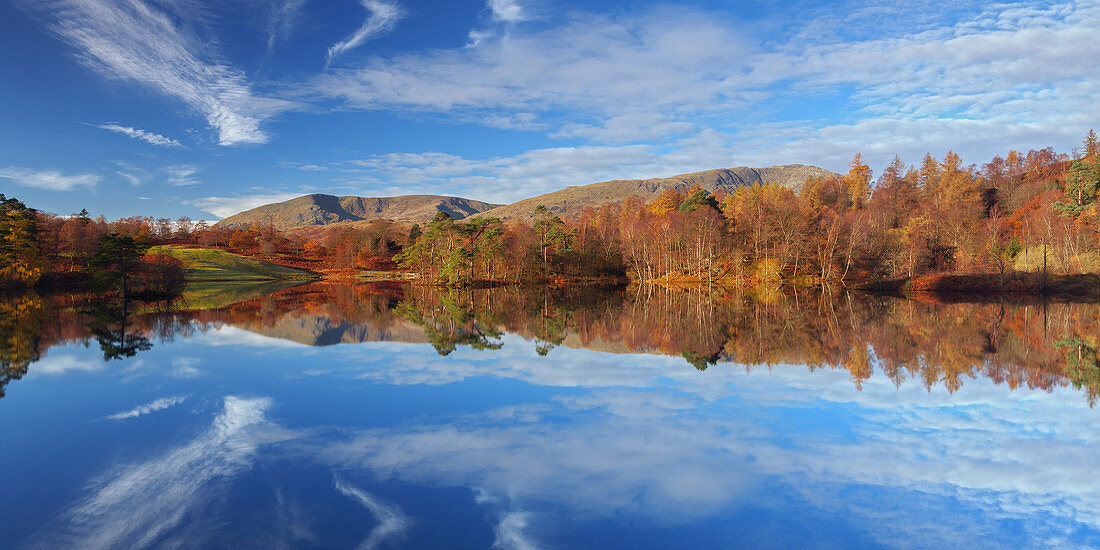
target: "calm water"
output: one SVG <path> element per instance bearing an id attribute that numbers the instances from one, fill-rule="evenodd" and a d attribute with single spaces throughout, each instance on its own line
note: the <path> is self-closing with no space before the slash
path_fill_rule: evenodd
<path id="1" fill-rule="evenodd" d="M 172 308 L 91 304 L 78 297 L 17 296 L 0 300 L 0 350 L 9 379 L 0 402 L 0 546 L 7 548 L 277 547 L 370 548 L 1089 547 L 1100 546 L 1100 486 L 1094 481 L 1100 432 L 1093 404 L 1100 379 L 1096 348 L 1100 307 L 1087 304 L 955 304 L 849 296 L 715 296 L 689 292 L 562 291 L 545 294 L 514 289 L 446 294 L 392 285 L 348 286 L 321 283 L 287 289 L 248 287 L 196 289 Z"/>

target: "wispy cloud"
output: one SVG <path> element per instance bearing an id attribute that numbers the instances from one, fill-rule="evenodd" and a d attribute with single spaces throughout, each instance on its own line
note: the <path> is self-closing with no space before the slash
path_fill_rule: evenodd
<path id="1" fill-rule="evenodd" d="M 165 170 L 167 177 L 167 182 L 170 186 L 179 187 L 193 186 L 201 182 L 195 175 L 201 170 L 199 168 L 191 165 L 177 165 L 167 167 Z"/>
<path id="2" fill-rule="evenodd" d="M 176 378 L 196 378 L 204 373 L 197 366 L 202 363 L 202 359 L 191 357 L 178 357 L 171 360 L 172 368 L 170 375 Z"/>
<path id="3" fill-rule="evenodd" d="M 138 1 L 84 0 L 50 0 L 27 4 L 31 11 L 53 19 L 51 29 L 76 49 L 78 58 L 85 64 L 109 78 L 139 83 L 163 95 L 177 99 L 201 115 L 216 132 L 221 145 L 265 143 L 270 137 L 259 128 L 263 120 L 291 106 L 289 102 L 261 97 L 254 94 L 244 73 L 221 62 L 203 60 L 211 56 L 201 51 L 200 41 L 188 35 L 174 24 L 172 15 Z"/>
<path id="4" fill-rule="evenodd" d="M 301 10 L 306 0 L 283 0 L 279 2 L 273 2 L 267 5 L 269 10 L 267 23 L 268 43 L 268 50 L 272 51 L 278 41 L 285 40 L 291 33 L 299 20 Z"/>
<path id="5" fill-rule="evenodd" d="M 75 189 L 79 187 L 93 187 L 102 180 L 101 176 L 94 174 L 84 174 L 68 175 L 55 170 L 37 170 L 16 166 L 10 166 L 6 168 L 0 168 L 0 178 L 8 179 L 21 186 L 56 191 L 66 191 Z"/>
<path id="6" fill-rule="evenodd" d="M 507 203 L 570 186 L 609 180 L 669 176 L 718 167 L 732 167 L 745 164 L 731 147 L 732 137 L 704 129 L 695 135 L 660 146 L 644 144 L 622 145 L 588 145 L 535 149 L 511 156 L 474 159 L 439 152 L 386 154 L 353 161 L 344 175 L 351 181 L 358 181 L 366 192 L 378 194 L 400 194 L 412 184 L 431 192 L 461 194 L 482 200 Z"/>
<path id="7" fill-rule="evenodd" d="M 130 410 L 110 415 L 107 418 L 114 420 L 122 420 L 134 418 L 162 410 L 183 402 L 188 397 L 184 396 L 172 396 L 158 399 L 150 403 L 136 407 Z"/>
<path id="8" fill-rule="evenodd" d="M 493 547 L 505 550 L 535 550 L 540 547 L 532 541 L 525 531 L 528 525 L 530 514 L 522 512 L 512 512 L 504 513 L 494 529 L 495 538 Z"/>
<path id="9" fill-rule="evenodd" d="M 563 21 L 505 33 L 479 32 L 470 40 L 478 46 L 403 54 L 388 58 L 372 57 L 360 68 L 333 70 L 319 76 L 314 89 L 317 94 L 341 100 L 351 108 L 430 111 L 482 123 L 521 113 L 533 114 L 550 122 L 595 124 L 598 120 L 621 115 L 676 115 L 675 121 L 687 115 L 747 108 L 753 102 L 733 85 L 731 75 L 747 73 L 756 47 L 741 32 L 712 15 L 688 9 L 614 18 L 597 14 L 578 14 Z M 522 16 L 522 9 L 508 1 L 489 4 L 496 18 L 514 19 Z"/>
<path id="10" fill-rule="evenodd" d="M 302 195 L 304 193 L 295 193 L 283 192 L 281 193 L 268 193 L 230 197 L 213 196 L 187 201 L 186 204 L 197 207 L 220 218 L 224 218 L 240 212 L 266 204 L 285 201 Z"/>
<path id="11" fill-rule="evenodd" d="M 91 484 L 86 495 L 71 507 L 61 519 L 64 523 L 43 530 L 42 547 L 126 548 L 142 548 L 155 545 L 176 546 L 183 543 L 163 539 L 190 516 L 203 509 L 216 492 L 210 489 L 212 485 L 248 470 L 261 445 L 288 439 L 295 435 L 268 423 L 264 413 L 271 405 L 271 400 L 262 398 L 248 399 L 228 395 L 224 400 L 224 409 L 206 430 L 187 443 L 146 461 L 125 465 L 106 473 Z"/>
<path id="12" fill-rule="evenodd" d="M 493 18 L 498 21 L 512 23 L 522 21 L 526 19 L 524 11 L 520 4 L 515 0 L 488 0 L 487 5 L 491 12 Z"/>
<path id="13" fill-rule="evenodd" d="M 330 47 L 328 51 L 326 65 L 330 64 L 339 56 L 361 45 L 368 40 L 375 37 L 389 32 L 404 15 L 404 11 L 397 3 L 380 0 L 360 0 L 360 2 L 370 13 L 369 17 L 355 33 Z"/>
<path id="14" fill-rule="evenodd" d="M 149 171 L 125 161 L 114 161 L 115 166 L 118 168 L 114 173 L 132 185 L 137 186 L 149 181 L 151 175 Z"/>
<path id="15" fill-rule="evenodd" d="M 309 86 L 316 94 L 339 100 L 346 108 L 437 113 L 444 118 L 488 126 L 548 130 L 552 137 L 608 144 L 657 143 L 704 129 L 728 134 L 731 153 L 747 164 L 813 163 L 840 169 L 855 151 L 867 151 L 872 162 L 886 164 L 895 152 L 914 160 L 927 151 L 942 153 L 952 148 L 978 163 L 1013 146 L 1072 146 L 1095 121 L 1090 119 L 1100 83 L 1079 60 L 1100 55 L 1100 43 L 1087 38 L 1100 23 L 1100 7 L 1094 3 L 1054 4 L 1034 2 L 956 10 L 933 18 L 918 8 L 887 6 L 837 18 L 825 10 L 791 15 L 805 31 L 761 32 L 721 12 L 662 8 L 609 15 L 575 12 L 537 26 L 518 26 L 504 33 L 488 28 L 474 28 L 465 46 L 372 57 L 358 67 L 327 71 Z M 522 6 L 503 0 L 487 3 L 495 21 L 524 16 Z M 838 28 L 883 28 L 882 22 L 900 22 L 887 31 L 839 33 Z"/>
<path id="16" fill-rule="evenodd" d="M 361 550 L 366 550 L 377 548 L 383 541 L 402 535 L 409 525 L 409 521 L 397 505 L 387 504 L 377 497 L 359 488 L 355 487 L 336 477 L 334 481 L 335 487 L 338 492 L 355 500 L 369 511 L 378 523 L 369 533 L 366 539 L 361 542 L 357 548 Z"/>
<path id="17" fill-rule="evenodd" d="M 52 376 L 63 375 L 73 372 L 92 372 L 100 370 L 104 367 L 104 363 L 100 360 L 84 357 L 72 355 L 50 355 L 35 363 L 29 371 L 33 374 Z"/>
<path id="18" fill-rule="evenodd" d="M 183 148 L 182 144 L 175 140 L 156 133 L 144 130 L 112 123 L 97 125 L 96 127 L 113 132 L 122 134 L 132 138 L 138 139 L 154 145 L 173 148 Z"/>

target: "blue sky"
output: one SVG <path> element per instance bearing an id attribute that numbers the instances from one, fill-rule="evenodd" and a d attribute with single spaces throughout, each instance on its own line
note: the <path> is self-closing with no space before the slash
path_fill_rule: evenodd
<path id="1" fill-rule="evenodd" d="M 311 192 L 373 196 L 434 192 L 504 203 L 565 187 L 618 178 L 654 177 L 722 167 L 804 163 L 840 171 L 860 151 L 878 172 L 896 154 L 913 164 L 927 151 L 941 157 L 950 148 L 978 165 L 998 153 L 1051 146 L 1068 153 L 1097 122 L 1100 5 L 1096 2 L 775 2 L 771 1 L 658 3 L 630 1 L 596 3 L 513 0 L 422 2 L 407 0 L 9 0 L 0 6 L 0 191 L 61 215 L 85 208 L 112 218 L 134 214 L 216 219 L 246 208 Z"/>

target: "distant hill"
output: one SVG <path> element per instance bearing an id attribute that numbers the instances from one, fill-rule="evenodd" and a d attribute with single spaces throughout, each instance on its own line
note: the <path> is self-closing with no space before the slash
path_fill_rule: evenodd
<path id="1" fill-rule="evenodd" d="M 818 167 L 793 164 L 760 168 L 741 167 L 726 169 L 718 169 L 680 175 L 671 177 L 640 180 L 615 180 L 580 186 L 574 186 L 482 212 L 479 216 L 496 217 L 504 219 L 531 219 L 536 206 L 543 205 L 558 215 L 578 212 L 587 206 L 621 201 L 636 195 L 648 201 L 668 189 L 685 191 L 697 185 L 711 193 L 721 190 L 730 191 L 739 186 L 772 182 L 799 191 L 804 183 L 812 177 L 832 177 L 835 173 Z"/>
<path id="2" fill-rule="evenodd" d="M 473 214 L 489 210 L 500 205 L 456 197 L 429 195 L 412 195 L 377 198 L 347 196 L 341 197 L 323 194 L 311 194 L 279 203 L 264 205 L 229 217 L 217 223 L 217 227 L 233 227 L 258 223 L 265 224 L 269 223 L 280 229 L 382 218 L 400 222 L 427 223 L 439 212 L 445 212 L 455 219 L 461 219 Z"/>
<path id="3" fill-rule="evenodd" d="M 589 206 L 622 201 L 631 196 L 638 196 L 648 201 L 667 189 L 686 190 L 698 186 L 712 193 L 722 190 L 730 191 L 739 186 L 772 182 L 799 191 L 806 180 L 815 177 L 831 177 L 837 174 L 818 167 L 794 164 L 760 168 L 742 167 L 710 170 L 664 178 L 637 180 L 616 180 L 570 187 L 507 205 L 500 205 L 456 197 L 429 195 L 413 195 L 379 198 L 311 194 L 279 203 L 264 205 L 229 217 L 217 223 L 217 227 L 233 227 L 255 223 L 270 224 L 281 230 L 342 223 L 351 223 L 378 218 L 411 223 L 427 223 L 439 212 L 445 212 L 457 221 L 474 215 L 513 219 L 530 219 L 539 204 L 558 214 L 569 214 L 578 212 Z"/>

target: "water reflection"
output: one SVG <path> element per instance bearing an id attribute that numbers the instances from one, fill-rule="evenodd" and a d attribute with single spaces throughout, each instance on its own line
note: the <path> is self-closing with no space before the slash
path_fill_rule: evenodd
<path id="1" fill-rule="evenodd" d="M 85 496 L 61 516 L 61 524 L 50 528 L 39 543 L 44 547 L 133 548 L 149 547 L 155 543 L 165 546 L 195 545 L 197 526 L 193 526 L 174 544 L 164 536 L 179 527 L 190 516 L 201 511 L 217 494 L 215 484 L 233 478 L 249 468 L 260 445 L 287 439 L 294 435 L 265 422 L 265 411 L 272 405 L 269 399 L 248 399 L 231 396 L 224 399 L 224 409 L 208 428 L 188 443 L 145 462 L 125 465 L 95 480 Z"/>
<path id="2" fill-rule="evenodd" d="M 72 307 L 41 298 L 26 310 L 38 334 L 23 333 L 22 357 L 39 357 L 0 405 L 0 413 L 38 419 L 37 428 L 21 432 L 22 422 L 0 423 L 7 501 L 0 502 L 0 524 L 21 546 L 148 547 L 610 547 L 1088 547 L 1100 544 L 1100 488 L 1088 481 L 1100 437 L 1089 404 L 1094 393 L 1096 306 L 1091 304 L 945 303 L 892 298 L 797 296 L 759 298 L 682 292 L 504 289 L 440 294 L 401 285 L 348 286 L 323 283 L 285 289 L 228 303 L 178 303 L 171 309 L 132 309 L 122 333 L 144 336 L 156 346 L 104 366 L 101 350 L 64 345 L 97 342 L 88 306 Z M 77 471 L 63 484 L 52 477 L 71 468 Z"/>
<path id="3" fill-rule="evenodd" d="M 115 300 L 95 301 L 84 313 L 88 319 L 87 324 L 92 336 L 97 341 L 102 352 L 104 360 L 120 359 L 127 357 L 132 357 L 141 351 L 146 351 L 153 348 L 149 338 L 140 333 L 132 331 L 131 308 L 131 302 L 124 298 Z"/>
<path id="4" fill-rule="evenodd" d="M 1100 311 L 1096 304 L 1028 302 L 958 303 L 857 295 L 802 295 L 754 297 L 663 289 L 643 292 L 598 288 L 540 290 L 512 288 L 441 292 L 398 284 L 361 285 L 316 283 L 253 296 L 243 290 L 214 292 L 232 303 L 212 303 L 210 290 L 168 306 L 135 308 L 129 303 L 97 303 L 73 308 L 72 297 L 60 301 L 27 295 L 0 300 L 4 320 L 0 324 L 5 382 L 19 377 L 52 346 L 96 340 L 106 359 L 130 357 L 151 348 L 153 340 L 168 341 L 230 326 L 264 338 L 252 341 L 274 343 L 273 339 L 312 346 L 372 342 L 430 343 L 442 357 L 462 347 L 478 350 L 501 350 L 503 334 L 516 334 L 529 341 L 540 356 L 560 346 L 616 353 L 676 355 L 701 371 L 720 363 L 736 363 L 747 370 L 798 363 L 812 370 L 843 369 L 858 390 L 877 372 L 899 386 L 909 380 L 955 392 L 968 380 L 984 378 L 1010 386 L 1047 389 L 1068 384 L 1082 390 L 1091 405 L 1100 393 L 1100 362 L 1096 340 Z"/>

